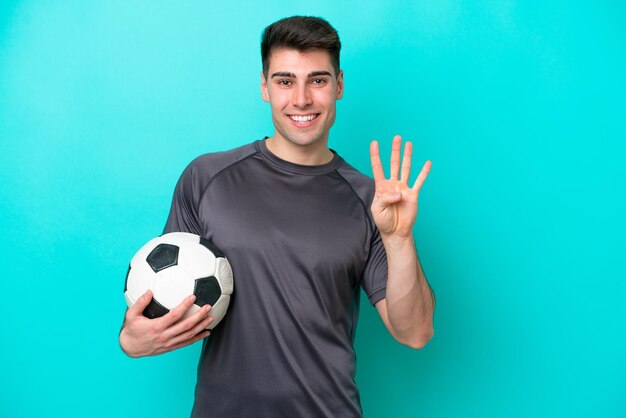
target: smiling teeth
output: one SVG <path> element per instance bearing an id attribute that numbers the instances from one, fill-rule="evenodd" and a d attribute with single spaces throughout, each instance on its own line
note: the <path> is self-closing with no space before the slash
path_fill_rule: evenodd
<path id="1" fill-rule="evenodd" d="M 317 114 L 313 114 L 315 115 L 298 116 L 300 115 L 290 115 L 289 117 L 293 120 L 299 123 L 305 123 L 310 121 L 316 118 L 317 116 Z"/>

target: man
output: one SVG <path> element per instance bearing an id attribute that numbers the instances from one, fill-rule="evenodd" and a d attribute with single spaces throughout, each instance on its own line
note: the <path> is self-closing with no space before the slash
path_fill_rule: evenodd
<path id="1" fill-rule="evenodd" d="M 235 278 L 235 292 L 227 315 L 204 342 L 199 366 L 193 417 L 358 417 L 362 414 L 355 378 L 354 336 L 358 315 L 360 290 L 362 286 L 390 333 L 401 343 L 420 349 L 433 335 L 434 298 L 418 261 L 412 231 L 417 213 L 418 193 L 432 165 L 427 161 L 413 187 L 408 187 L 412 149 L 407 142 L 401 164 L 401 137 L 393 138 L 390 178 L 385 179 L 376 141 L 370 147 L 374 181 L 356 171 L 328 147 L 328 136 L 335 119 L 335 104 L 343 96 L 343 73 L 339 68 L 340 41 L 335 30 L 324 19 L 293 16 L 270 25 L 262 35 L 261 97 L 270 104 L 275 131 L 272 136 L 226 152 L 201 155 L 188 166 L 178 182 L 165 232 L 182 231 L 198 234 L 212 240 L 231 261 Z M 207 325 L 212 321 L 209 305 L 185 320 L 180 319 L 193 302 L 193 295 L 164 317 L 150 320 L 141 315 L 153 296 L 148 291 L 127 312 L 119 340 L 124 352 L 133 357 L 159 354 L 188 345 L 208 337 Z"/>

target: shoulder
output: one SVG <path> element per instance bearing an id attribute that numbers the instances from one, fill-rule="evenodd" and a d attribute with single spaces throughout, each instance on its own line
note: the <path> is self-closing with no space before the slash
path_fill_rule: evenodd
<path id="1" fill-rule="evenodd" d="M 175 191 L 175 198 L 189 202 L 190 205 L 195 207 L 199 201 L 203 192 L 215 177 L 228 168 L 233 166 L 258 152 L 255 141 L 246 145 L 242 146 L 226 151 L 209 153 L 201 155 L 197 157 L 189 163 L 180 176 Z"/>
<path id="2" fill-rule="evenodd" d="M 372 178 L 362 173 L 344 160 L 340 167 L 337 168 L 337 171 L 350 186 L 356 195 L 369 207 L 373 199 L 375 191 L 375 184 Z"/>
<path id="3" fill-rule="evenodd" d="M 252 143 L 228 151 L 204 154 L 196 158 L 185 168 L 178 181 L 175 189 L 169 216 L 165 228 L 165 232 L 180 231 L 190 232 L 201 235 L 203 231 L 198 212 L 198 206 L 204 191 L 215 177 L 221 172 L 252 155 L 256 154 L 256 144 Z"/>
<path id="4" fill-rule="evenodd" d="M 182 176 L 208 181 L 213 177 L 223 170 L 257 153 L 256 141 L 227 151 L 207 153 L 196 157 L 185 169 Z"/>

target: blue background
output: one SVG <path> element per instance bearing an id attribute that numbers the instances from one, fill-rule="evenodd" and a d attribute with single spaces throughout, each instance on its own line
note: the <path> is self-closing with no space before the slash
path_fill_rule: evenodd
<path id="1" fill-rule="evenodd" d="M 128 359 L 118 347 L 117 336 L 125 308 L 122 292 L 128 260 L 143 243 L 162 231 L 176 179 L 189 161 L 201 153 L 228 149 L 273 133 L 269 106 L 261 100 L 259 42 L 262 28 L 279 18 L 295 14 L 323 15 L 337 28 L 342 39 L 346 89 L 331 136 L 331 146 L 355 166 L 369 175 L 368 142 L 381 139 L 386 157 L 392 136 L 397 133 L 415 142 L 414 166 L 430 158 L 434 167 L 421 193 L 416 238 L 422 264 L 438 298 L 435 338 L 420 352 L 395 343 L 365 299 L 357 336 L 358 379 L 366 417 L 626 417 L 626 313 L 624 160 L 626 148 L 626 6 L 620 1 L 577 2 L 573 1 L 318 1 L 306 7 L 272 0 L 264 2 L 46 1 L 3 1 L 0 9 L 0 221 L 2 352 L 0 359 L 0 415 L 4 417 L 177 417 L 190 413 L 199 345 L 154 358 Z"/>

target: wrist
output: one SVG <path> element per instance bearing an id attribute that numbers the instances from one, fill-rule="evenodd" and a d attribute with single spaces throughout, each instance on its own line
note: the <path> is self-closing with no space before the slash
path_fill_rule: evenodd
<path id="1" fill-rule="evenodd" d="M 391 250 L 397 250 L 409 248 L 414 249 L 415 245 L 414 238 L 413 234 L 411 233 L 406 236 L 400 236 L 392 234 L 385 234 L 381 233 L 381 238 L 386 249 Z"/>
<path id="2" fill-rule="evenodd" d="M 120 347 L 125 354 L 130 357 L 135 358 L 142 356 L 134 349 L 124 326 L 121 331 L 119 337 L 119 341 Z"/>

